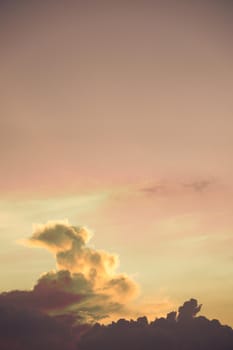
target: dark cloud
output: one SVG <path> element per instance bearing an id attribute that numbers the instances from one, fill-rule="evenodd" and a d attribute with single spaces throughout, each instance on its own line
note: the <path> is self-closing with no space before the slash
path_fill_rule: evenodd
<path id="1" fill-rule="evenodd" d="M 58 350 L 70 350 L 74 349 L 73 345 L 74 339 L 72 335 L 71 328 L 63 322 L 61 322 L 38 311 L 26 309 L 19 305 L 16 307 L 12 305 L 3 305 L 0 301 L 0 349 L 5 350 L 39 350 L 43 349 Z"/>
<path id="2" fill-rule="evenodd" d="M 7 292 L 0 294 L 0 305 L 7 305 L 16 307 L 20 306 L 32 310 L 38 310 L 51 315 L 67 316 L 71 315 L 80 323 L 92 322 L 100 320 L 122 312 L 126 306 L 119 302 L 115 301 L 115 298 L 110 295 L 103 290 L 98 292 L 93 288 L 93 284 L 89 281 L 81 274 L 76 273 L 72 274 L 66 270 L 61 270 L 57 272 L 50 272 L 42 276 L 31 291 L 18 291 L 18 290 Z M 109 281 L 109 285 L 106 286 L 108 292 L 112 287 L 117 293 L 119 288 L 119 294 L 127 293 L 129 287 L 124 279 L 121 281 L 114 279 Z"/>
<path id="3" fill-rule="evenodd" d="M 42 276 L 31 291 L 13 291 L 0 294 L 0 304 L 19 306 L 32 309 L 36 309 L 44 311 L 48 311 L 62 310 L 71 305 L 81 303 L 91 292 L 91 287 L 82 274 L 75 274 L 71 277 L 70 271 L 50 272 Z"/>
<path id="4" fill-rule="evenodd" d="M 201 308 L 196 299 L 191 299 L 178 308 L 178 313 L 174 311 L 167 314 L 166 318 L 158 318 L 149 323 L 145 316 L 140 317 L 135 321 L 122 318 L 117 321 L 105 326 L 98 323 L 94 325 L 83 323 L 85 313 L 85 320 L 89 314 L 91 320 L 101 318 L 109 312 L 119 311 L 119 305 L 107 299 L 105 295 L 93 295 L 94 299 L 90 305 L 84 303 L 82 307 L 67 310 L 67 313 L 48 315 L 39 309 L 50 309 L 62 304 L 66 298 L 68 303 L 72 303 L 76 300 L 70 300 L 69 294 L 60 296 L 56 300 L 56 294 L 54 290 L 58 290 L 63 282 L 68 289 L 72 289 L 73 284 L 79 280 L 84 283 L 79 275 L 74 283 L 68 271 L 61 271 L 59 277 L 55 273 L 51 278 L 51 273 L 41 278 L 33 291 L 24 292 L 16 291 L 1 294 L 0 299 L 0 349 L 7 350 L 37 350 L 41 349 L 60 350 L 126 350 L 130 349 L 137 350 L 151 349 L 164 350 L 233 350 L 233 330 L 227 326 L 222 326 L 218 320 L 209 320 L 202 316 L 196 317 Z M 49 289 L 53 290 L 52 295 L 47 294 Z M 47 298 L 43 297 L 46 291 Z"/>
<path id="5" fill-rule="evenodd" d="M 106 349 L 116 350 L 121 349 L 126 350 L 130 349 L 137 350 L 151 349 L 162 350 L 228 350 L 233 349 L 233 330 L 227 326 L 223 326 L 216 320 L 211 321 L 202 316 L 195 317 L 201 308 L 195 299 L 191 299 L 183 304 L 179 309 L 178 316 L 175 311 L 168 314 L 166 318 L 159 318 L 149 324 L 146 317 L 140 317 L 135 321 L 122 319 L 107 326 L 96 325 L 84 334 L 80 341 L 79 346 L 80 350 L 108 350 Z"/>
<path id="6" fill-rule="evenodd" d="M 33 309 L 46 310 L 48 311 L 53 310 L 64 308 L 74 303 L 78 303 L 81 299 L 79 295 L 53 289 L 54 290 L 45 290 L 41 293 L 34 290 L 32 291 L 17 291 L 19 290 L 8 292 L 2 293 L 0 296 L 0 303 L 4 303 L 7 305 L 12 305 L 16 306 L 21 305 L 27 308 Z"/>
<path id="7" fill-rule="evenodd" d="M 51 317 L 37 310 L 28 309 L 21 305 L 16 306 L 2 303 L 2 299 L 0 302 L 0 348 L 4 350 L 37 350 L 41 349 L 60 350 L 126 350 L 130 349 L 137 350 L 152 350 L 233 350 L 233 331 L 230 327 L 221 325 L 219 321 L 215 319 L 211 321 L 202 316 L 197 317 L 200 307 L 196 299 L 191 299 L 180 306 L 177 312 L 173 311 L 167 314 L 167 318 L 158 318 L 149 323 L 145 316 L 140 317 L 136 320 L 127 320 L 122 318 L 117 321 L 105 326 L 98 323 L 93 326 L 86 324 L 77 324 L 77 317 L 70 314 L 66 315 Z"/>
<path id="8" fill-rule="evenodd" d="M 179 307 L 178 320 L 181 321 L 188 321 L 195 317 L 197 313 L 201 310 L 202 305 L 198 305 L 197 302 L 198 301 L 194 299 L 190 299 L 190 300 L 185 302 L 183 305 L 184 306 Z"/>

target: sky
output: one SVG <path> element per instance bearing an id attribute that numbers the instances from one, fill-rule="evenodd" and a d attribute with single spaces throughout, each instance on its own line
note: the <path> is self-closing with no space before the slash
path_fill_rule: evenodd
<path id="1" fill-rule="evenodd" d="M 31 290 L 43 273 L 66 268 L 71 273 L 82 272 L 90 283 L 85 267 L 60 265 L 56 255 L 79 238 L 66 242 L 64 246 L 49 243 L 42 237 L 43 244 L 29 244 L 30 237 L 38 237 L 38 224 L 43 225 L 40 232 L 46 232 L 50 226 L 57 229 L 56 222 L 75 236 L 80 231 L 71 227 L 84 227 L 91 239 L 82 241 L 86 250 L 102 257 L 117 257 L 112 271 L 99 272 L 98 283 L 92 285 L 92 292 L 107 288 L 106 283 L 124 278 L 138 290 L 131 301 L 125 300 L 132 310 L 128 315 L 142 313 L 152 318 L 180 305 L 184 300 L 194 297 L 204 304 L 205 315 L 233 326 L 233 278 L 233 217 L 232 153 L 233 147 L 233 103 L 232 96 L 233 86 L 232 5 L 230 1 L 107 1 L 0 1 L 0 244 L 0 291 Z M 90 261 L 86 254 L 84 260 L 89 267 Z M 114 302 L 123 296 L 113 295 Z M 71 253 L 78 256 L 79 250 Z"/>

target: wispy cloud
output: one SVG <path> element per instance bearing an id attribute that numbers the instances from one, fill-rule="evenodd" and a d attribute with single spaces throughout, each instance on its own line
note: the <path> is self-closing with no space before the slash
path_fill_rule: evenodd
<path id="1" fill-rule="evenodd" d="M 196 181 L 188 183 L 183 184 L 184 188 L 187 188 L 195 191 L 196 192 L 202 192 L 206 190 L 212 185 L 213 185 L 213 181 L 211 180 L 198 180 L 200 181 Z"/>

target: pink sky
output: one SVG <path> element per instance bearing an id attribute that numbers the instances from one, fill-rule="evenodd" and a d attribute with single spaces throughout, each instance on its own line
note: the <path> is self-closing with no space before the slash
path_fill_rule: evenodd
<path id="1" fill-rule="evenodd" d="M 127 2 L 110 5 L 102 1 L 95 5 L 86 5 L 79 2 L 57 2 L 12 6 L 1 4 L 0 65 L 0 115 L 1 196 L 0 259 L 6 268 L 2 275 L 2 290 L 10 288 L 29 288 L 40 273 L 54 265 L 52 258 L 42 251 L 32 252 L 11 242 L 30 235 L 34 223 L 67 218 L 73 224 L 83 224 L 95 231 L 94 244 L 99 247 L 120 254 L 121 268 L 135 277 L 141 285 L 142 293 L 150 301 L 153 295 L 176 305 L 190 297 L 197 297 L 206 307 L 206 314 L 232 324 L 232 288 L 233 256 L 231 250 L 233 237 L 232 198 L 233 102 L 232 98 L 233 84 L 232 6 L 224 1 L 220 4 L 214 1 L 168 2 Z M 15 265 L 20 256 L 26 256 L 21 262 L 21 273 Z M 34 267 L 28 266 L 29 258 Z"/>

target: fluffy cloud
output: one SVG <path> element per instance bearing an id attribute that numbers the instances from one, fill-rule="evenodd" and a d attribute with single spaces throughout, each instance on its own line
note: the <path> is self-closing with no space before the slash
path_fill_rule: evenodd
<path id="1" fill-rule="evenodd" d="M 46 248 L 55 254 L 58 271 L 64 270 L 70 272 L 73 281 L 69 283 L 69 288 L 73 290 L 79 289 L 80 283 L 77 283 L 77 277 L 83 279 L 81 284 L 85 281 L 87 287 L 93 291 L 111 296 L 120 301 L 130 299 L 136 294 L 137 288 L 135 283 L 127 275 L 115 273 L 119 264 L 118 257 L 114 254 L 110 254 L 102 250 L 98 250 L 88 247 L 87 244 L 90 238 L 90 233 L 86 228 L 80 227 L 74 227 L 65 222 L 56 223 L 50 222 L 45 225 L 37 226 L 32 236 L 29 240 L 30 244 L 37 246 L 41 246 Z"/>
<path id="2" fill-rule="evenodd" d="M 37 225 L 28 243 L 33 246 L 37 246 L 46 248 L 54 254 L 56 259 L 57 270 L 48 272 L 41 276 L 34 287 L 32 291 L 15 291 L 4 293 L 0 296 L 0 301 L 6 304 L 15 305 L 21 304 L 26 307 L 40 310 L 48 313 L 52 315 L 61 315 L 74 314 L 75 318 L 84 322 L 90 322 L 106 318 L 110 315 L 116 317 L 120 314 L 124 313 L 126 303 L 130 302 L 137 295 L 138 289 L 137 285 L 128 275 L 119 273 L 116 270 L 119 264 L 118 257 L 114 254 L 110 254 L 104 251 L 91 248 L 87 244 L 90 238 L 90 233 L 86 228 L 70 226 L 68 222 L 50 222 L 45 225 Z"/>

